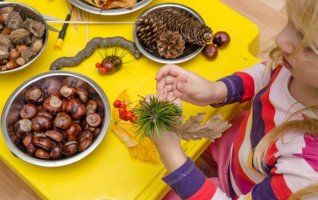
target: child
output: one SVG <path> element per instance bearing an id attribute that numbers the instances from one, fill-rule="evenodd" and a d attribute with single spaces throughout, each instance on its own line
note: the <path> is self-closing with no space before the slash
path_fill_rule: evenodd
<path id="1" fill-rule="evenodd" d="M 241 122 L 240 127 L 235 130 L 228 131 L 217 141 L 211 144 L 204 154 L 211 154 L 210 161 L 218 165 L 218 177 L 210 180 L 196 167 L 191 159 L 187 158 L 180 145 L 180 138 L 173 133 L 166 133 L 161 137 L 152 138 L 158 150 L 161 159 L 169 174 L 162 179 L 183 199 L 297 199 L 304 196 L 317 200 L 318 194 L 318 102 L 318 0 L 286 0 L 288 22 L 282 31 L 276 37 L 276 47 L 270 54 L 273 60 L 282 63 L 269 70 L 262 64 L 258 64 L 250 68 L 214 82 L 209 81 L 189 71 L 174 65 L 167 65 L 160 69 L 156 76 L 158 94 L 171 94 L 184 100 L 197 105 L 210 105 L 220 106 L 235 102 L 244 102 L 252 100 L 252 107 Z M 166 198 L 172 197 L 169 193 Z"/>

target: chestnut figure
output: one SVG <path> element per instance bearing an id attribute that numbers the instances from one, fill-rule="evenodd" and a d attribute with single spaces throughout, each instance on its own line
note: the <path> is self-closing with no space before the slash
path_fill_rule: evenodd
<path id="1" fill-rule="evenodd" d="M 72 120 L 70 116 L 66 113 L 65 112 L 61 112 L 59 113 L 58 113 L 54 121 L 54 126 L 57 128 L 64 130 L 66 130 L 70 128 L 72 124 Z"/>
<path id="2" fill-rule="evenodd" d="M 78 151 L 81 152 L 85 150 L 90 146 L 91 146 L 91 145 L 93 142 L 93 140 L 89 138 L 84 138 L 78 145 Z"/>
<path id="3" fill-rule="evenodd" d="M 52 95 L 45 99 L 45 100 L 43 104 L 44 109 L 48 111 L 53 113 L 57 113 L 57 112 L 61 111 L 62 107 L 62 102 L 61 100 L 58 96 Z"/>
<path id="4" fill-rule="evenodd" d="M 50 154 L 46 151 L 42 149 L 36 149 L 35 153 L 35 157 L 47 160 L 51 159 L 50 158 Z"/>
<path id="5" fill-rule="evenodd" d="M 223 31 L 218 31 L 220 32 L 215 33 L 213 37 L 213 40 L 212 40 L 215 45 L 217 45 L 217 47 L 222 48 L 226 47 L 229 43 L 230 42 L 230 38 L 229 34 Z"/>
<path id="6" fill-rule="evenodd" d="M 71 115 L 72 119 L 79 119 L 86 114 L 87 110 L 86 111 L 86 106 L 78 100 L 77 99 L 74 99 L 70 100 L 67 104 L 66 108 L 66 112 Z"/>
<path id="7" fill-rule="evenodd" d="M 31 120 L 32 124 L 31 126 L 32 130 L 36 131 L 37 132 L 41 131 L 42 130 L 47 130 L 51 128 L 52 126 L 52 122 L 49 118 L 45 116 L 38 115 L 36 116 Z"/>
<path id="8" fill-rule="evenodd" d="M 56 143 L 56 144 L 51 151 L 50 154 L 51 159 L 52 159 L 56 160 L 61 158 L 62 157 L 63 145 L 62 143 Z"/>
<path id="9" fill-rule="evenodd" d="M 36 106 L 33 104 L 25 104 L 21 110 L 20 113 L 20 117 L 23 119 L 30 119 L 34 117 L 35 115 L 36 117 L 37 111 L 37 106 Z"/>
<path id="10" fill-rule="evenodd" d="M 78 142 L 74 141 L 70 141 L 66 143 L 65 144 L 63 150 L 63 152 L 62 153 L 67 156 L 70 156 L 76 154 L 78 151 L 77 146 Z"/>
<path id="11" fill-rule="evenodd" d="M 101 122 L 101 116 L 99 114 L 95 113 L 91 113 L 86 116 L 86 120 L 87 124 L 91 127 L 94 127 L 95 128 L 99 126 Z"/>
<path id="12" fill-rule="evenodd" d="M 203 55 L 210 60 L 212 60 L 216 58 L 218 54 L 218 50 L 216 46 L 213 44 L 207 44 L 202 51 Z"/>
<path id="13" fill-rule="evenodd" d="M 64 139 L 64 134 L 57 130 L 49 130 L 45 132 L 45 135 L 53 140 L 57 142 L 62 142 Z"/>
<path id="14" fill-rule="evenodd" d="M 32 142 L 34 145 L 42 148 L 48 151 L 50 151 L 54 146 L 54 142 L 48 138 L 46 137 L 33 137 Z"/>
<path id="15" fill-rule="evenodd" d="M 32 127 L 32 121 L 31 121 L 28 119 L 22 119 L 17 122 L 16 122 L 14 126 L 14 130 L 17 136 L 21 138 L 23 134 L 24 137 L 24 134 L 31 131 Z"/>
<path id="16" fill-rule="evenodd" d="M 44 101 L 44 92 L 38 87 L 36 86 L 31 88 L 26 91 L 26 98 L 27 102 L 32 103 L 40 103 Z"/>
<path id="17" fill-rule="evenodd" d="M 79 99 L 80 99 L 82 103 L 86 103 L 88 100 L 88 93 L 85 89 L 81 88 L 77 88 L 75 92 L 79 97 Z"/>
<path id="18" fill-rule="evenodd" d="M 76 141 L 78 137 L 78 134 L 80 134 L 82 129 L 80 125 L 76 123 L 73 123 L 67 131 L 66 129 L 66 135 L 67 141 Z"/>
<path id="19" fill-rule="evenodd" d="M 97 104 L 95 100 L 89 100 L 86 105 L 87 110 L 87 114 L 94 113 L 96 112 L 97 108 Z"/>
<path id="20" fill-rule="evenodd" d="M 66 85 L 63 85 L 60 90 L 60 93 L 63 97 L 67 98 L 72 97 L 75 93 L 75 88 L 70 87 Z"/>

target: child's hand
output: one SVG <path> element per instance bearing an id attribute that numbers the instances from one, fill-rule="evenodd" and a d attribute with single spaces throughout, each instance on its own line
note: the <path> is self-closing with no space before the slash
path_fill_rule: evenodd
<path id="1" fill-rule="evenodd" d="M 223 101 L 227 94 L 227 90 L 225 84 L 222 82 L 218 82 L 214 83 L 192 72 L 186 70 L 178 66 L 169 64 L 171 65 L 166 65 L 159 70 L 156 76 L 157 84 L 157 88 L 158 94 L 163 95 L 173 93 L 174 96 L 191 103 L 202 106 L 214 103 L 218 103 Z"/>

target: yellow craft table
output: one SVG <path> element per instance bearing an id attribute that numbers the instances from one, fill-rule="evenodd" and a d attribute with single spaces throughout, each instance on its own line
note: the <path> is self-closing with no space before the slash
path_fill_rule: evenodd
<path id="1" fill-rule="evenodd" d="M 41 167 L 30 164 L 12 155 L 1 134 L 0 139 L 0 158 L 44 199 L 61 200 L 97 200 L 116 199 L 120 200 L 141 199 L 145 200 L 154 199 L 160 199 L 169 189 L 161 179 L 166 172 L 162 165 L 138 160 L 131 157 L 124 143 L 109 129 L 100 145 L 88 156 L 77 162 L 67 166 L 52 168 Z M 176 0 L 172 2 L 186 5 L 196 10 L 214 31 L 227 31 L 231 37 L 231 41 L 228 47 L 220 50 L 217 59 L 209 62 L 204 56 L 200 55 L 180 66 L 197 73 L 211 80 L 215 80 L 252 65 L 259 61 L 257 57 L 258 45 L 258 29 L 255 25 L 232 10 L 217 0 Z M 50 64 L 56 59 L 62 56 L 73 56 L 85 46 L 87 41 L 95 37 L 103 37 L 122 36 L 133 41 L 133 24 L 113 24 L 111 25 L 81 25 L 75 26 L 69 25 L 62 50 L 52 48 L 57 39 L 58 33 L 50 31 L 47 46 L 42 54 L 32 65 L 21 71 L 15 73 L 0 75 L 0 112 L 1 112 L 10 94 L 22 83 L 28 79 L 43 72 L 49 71 Z M 92 56 L 76 67 L 64 69 L 81 73 L 96 81 L 106 93 L 110 102 L 114 101 L 121 91 L 127 88 L 131 98 L 136 98 L 140 95 L 155 93 L 155 82 L 154 78 L 157 71 L 162 65 L 154 62 L 144 57 L 138 60 L 127 54 L 124 58 L 125 65 L 119 71 L 111 75 L 100 75 L 95 67 L 95 63 L 102 61 L 99 53 L 95 52 Z M 64 0 L 44 0 L 38 1 L 18 0 L 33 7 L 43 14 L 61 19 L 65 19 L 68 9 Z M 120 16 L 101 16 L 90 14 L 83 15 L 90 21 L 134 22 L 138 15 L 145 9 L 160 3 L 171 2 L 166 0 L 155 0 L 144 8 L 136 12 Z M 210 115 L 220 111 L 228 120 L 237 109 L 238 105 L 227 106 L 221 109 L 214 109 L 208 106 L 200 107 L 184 103 L 185 117 L 201 112 L 206 112 Z M 209 143 L 206 139 L 197 141 L 183 142 L 183 146 L 187 155 L 195 160 Z M 62 24 L 48 23 L 57 29 L 61 29 Z"/>

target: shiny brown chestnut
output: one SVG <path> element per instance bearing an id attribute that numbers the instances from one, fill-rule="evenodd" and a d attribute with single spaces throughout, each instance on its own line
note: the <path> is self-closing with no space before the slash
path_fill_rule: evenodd
<path id="1" fill-rule="evenodd" d="M 74 96 L 75 92 L 75 88 L 70 87 L 66 85 L 63 85 L 60 90 L 60 93 L 63 97 L 68 98 Z"/>
<path id="2" fill-rule="evenodd" d="M 32 154 L 36 151 L 37 147 L 36 149 L 36 145 L 35 147 L 31 142 L 29 145 L 24 148 L 28 151 L 26 152 L 28 152 Z"/>
<path id="3" fill-rule="evenodd" d="M 58 96 L 52 95 L 45 99 L 45 100 L 43 104 L 43 106 L 45 110 L 53 113 L 57 113 L 57 112 L 61 111 L 62 107 L 62 103 L 61 99 Z"/>
<path id="4" fill-rule="evenodd" d="M 76 141 L 78 137 L 78 134 L 80 134 L 82 129 L 80 125 L 76 123 L 73 123 L 69 129 L 67 130 L 66 131 L 66 135 L 67 141 Z"/>
<path id="5" fill-rule="evenodd" d="M 42 149 L 36 149 L 35 153 L 35 157 L 47 160 L 51 159 L 50 158 L 50 154 L 46 151 Z"/>
<path id="6" fill-rule="evenodd" d="M 74 99 L 70 100 L 67 104 L 66 108 L 66 112 L 71 115 L 72 119 L 79 119 L 86 114 L 87 110 L 86 111 L 86 106 L 77 99 Z"/>
<path id="7" fill-rule="evenodd" d="M 41 131 L 42 130 L 47 130 L 51 128 L 52 126 L 52 122 L 49 118 L 45 116 L 38 115 L 36 116 L 31 120 L 32 124 L 31 126 L 32 130 L 36 131 L 37 132 Z"/>
<path id="8" fill-rule="evenodd" d="M 86 107 L 87 109 L 87 113 L 85 114 L 95 113 L 97 109 L 98 106 L 97 105 L 96 101 L 91 99 L 87 102 Z"/>
<path id="9" fill-rule="evenodd" d="M 82 103 L 86 103 L 88 101 L 88 97 L 89 95 L 87 91 L 85 89 L 81 88 L 76 88 L 76 89 L 75 93 L 79 96 L 79 100 L 80 99 Z"/>
<path id="10" fill-rule="evenodd" d="M 218 54 L 218 50 L 217 47 L 213 44 L 208 44 L 203 48 L 202 52 L 204 56 L 210 60 L 212 60 L 216 58 Z"/>
<path id="11" fill-rule="evenodd" d="M 42 148 L 48 151 L 50 151 L 54 146 L 54 142 L 48 138 L 46 137 L 33 137 L 32 142 L 34 145 Z"/>
<path id="12" fill-rule="evenodd" d="M 38 109 L 37 111 L 37 106 L 36 106 L 33 104 L 25 104 L 21 110 L 20 113 L 20 117 L 23 119 L 30 119 L 34 117 L 35 116 L 36 116 Z"/>
<path id="13" fill-rule="evenodd" d="M 62 142 L 64 139 L 64 134 L 57 130 L 47 130 L 45 133 L 46 136 L 57 142 Z"/>
<path id="14" fill-rule="evenodd" d="M 40 113 L 39 111 L 37 115 L 42 116 L 44 116 L 51 120 L 53 120 L 53 115 L 50 113 L 46 111 L 40 111 Z"/>
<path id="15" fill-rule="evenodd" d="M 28 132 L 29 133 L 25 134 L 25 136 L 22 141 L 22 144 L 26 147 L 30 145 L 32 143 L 33 135 L 32 133 Z"/>
<path id="16" fill-rule="evenodd" d="M 26 91 L 26 97 L 25 95 L 27 102 L 32 103 L 40 103 L 44 101 L 44 92 L 38 87 L 36 86 L 31 88 Z"/>
<path id="17" fill-rule="evenodd" d="M 17 136 L 21 138 L 22 137 L 21 135 L 25 136 L 24 135 L 24 134 L 31 131 L 32 127 L 32 122 L 28 119 L 22 119 L 17 122 L 16 122 L 14 126 L 14 130 Z"/>
<path id="18" fill-rule="evenodd" d="M 84 139 L 89 138 L 87 139 L 92 139 L 93 141 L 93 133 L 92 132 L 88 130 L 83 130 L 85 131 L 80 132 L 77 137 L 79 142 L 80 142 Z"/>
<path id="19" fill-rule="evenodd" d="M 230 37 L 228 33 L 224 31 L 220 31 L 216 33 L 215 33 L 213 37 L 213 40 L 212 40 L 215 45 L 217 45 L 217 47 L 222 48 L 226 47 L 229 43 L 230 41 Z"/>
<path id="20" fill-rule="evenodd" d="M 58 113 L 54 121 L 54 126 L 57 128 L 64 130 L 66 130 L 70 128 L 72 124 L 72 119 L 68 114 L 64 112 L 59 112 L 61 113 Z"/>
<path id="21" fill-rule="evenodd" d="M 86 121 L 89 126 L 92 127 L 96 128 L 97 127 L 101 124 L 101 116 L 99 114 L 95 113 L 91 113 L 86 116 Z"/>
<path id="22" fill-rule="evenodd" d="M 67 156 L 70 156 L 76 154 L 78 151 L 77 146 L 78 142 L 76 141 L 70 141 L 64 144 L 63 152 L 62 153 Z"/>
<path id="23" fill-rule="evenodd" d="M 50 154 L 51 159 L 52 159 L 56 160 L 61 158 L 62 157 L 63 145 L 62 143 L 56 143 L 56 144 L 51 151 Z"/>
<path id="24" fill-rule="evenodd" d="M 46 90 L 47 95 L 49 96 L 53 95 L 59 97 L 60 95 L 61 81 L 59 79 L 55 78 L 49 78 L 45 80 L 42 87 L 45 92 Z"/>
<path id="25" fill-rule="evenodd" d="M 89 138 L 84 138 L 78 145 L 78 151 L 81 152 L 85 150 L 90 146 L 91 146 L 91 145 L 93 142 L 93 140 Z"/>

